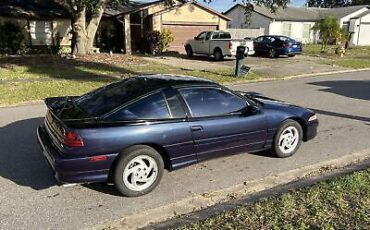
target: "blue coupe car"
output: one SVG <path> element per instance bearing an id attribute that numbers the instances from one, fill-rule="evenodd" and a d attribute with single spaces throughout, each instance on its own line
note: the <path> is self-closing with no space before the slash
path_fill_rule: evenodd
<path id="1" fill-rule="evenodd" d="M 289 157 L 296 152 L 302 141 L 308 141 L 316 136 L 318 121 L 315 113 L 307 109 L 265 97 L 257 93 L 235 92 L 214 82 L 194 77 L 163 75 L 145 75 L 133 77 L 99 88 L 81 96 L 46 98 L 45 102 L 48 108 L 44 124 L 37 129 L 38 139 L 44 155 L 54 172 L 57 180 L 64 183 L 113 182 L 118 191 L 127 196 L 139 196 L 150 192 L 159 184 L 164 169 L 173 170 L 211 158 L 237 152 L 250 152 L 268 150 L 276 157 Z"/>
<path id="2" fill-rule="evenodd" d="M 298 42 L 291 38 L 284 36 L 265 35 L 263 36 L 257 37 L 254 41 L 254 46 L 255 54 L 258 55 L 267 55 L 271 58 L 275 58 L 279 56 L 280 55 L 286 55 L 289 57 L 293 57 L 298 54 L 302 54 L 302 43 Z"/>

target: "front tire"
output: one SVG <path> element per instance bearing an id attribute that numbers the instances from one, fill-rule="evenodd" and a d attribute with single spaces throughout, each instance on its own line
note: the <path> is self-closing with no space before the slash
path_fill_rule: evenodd
<path id="1" fill-rule="evenodd" d="M 303 133 L 301 125 L 297 122 L 293 120 L 289 119 L 285 121 L 284 121 L 278 129 L 274 139 L 272 150 L 272 154 L 277 157 L 282 158 L 290 157 L 291 156 L 296 153 L 302 141 Z"/>
<path id="2" fill-rule="evenodd" d="M 150 192 L 159 184 L 161 179 L 163 175 L 164 163 L 162 158 L 160 154 L 154 149 L 148 146 L 134 146 L 124 151 L 120 156 L 118 160 L 117 165 L 114 172 L 114 183 L 116 188 L 122 195 L 130 197 L 135 197 L 139 196 L 144 195 Z"/>

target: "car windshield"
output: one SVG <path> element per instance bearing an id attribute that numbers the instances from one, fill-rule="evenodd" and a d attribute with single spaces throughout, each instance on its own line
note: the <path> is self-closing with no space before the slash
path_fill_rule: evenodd
<path id="1" fill-rule="evenodd" d="M 85 112 L 91 116 L 98 117 L 103 115 L 124 104 L 129 102 L 134 99 L 151 91 L 154 89 L 158 88 L 155 81 L 151 81 L 148 85 L 146 78 L 129 78 L 124 80 L 99 88 L 79 97 L 74 101 L 77 106 Z"/>

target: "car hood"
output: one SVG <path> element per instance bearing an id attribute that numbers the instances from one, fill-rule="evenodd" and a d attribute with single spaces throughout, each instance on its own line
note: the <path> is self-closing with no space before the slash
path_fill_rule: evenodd
<path id="1" fill-rule="evenodd" d="M 243 95 L 255 101 L 262 106 L 263 109 L 269 109 L 282 111 L 287 112 L 300 117 L 307 118 L 307 119 L 311 116 L 315 114 L 312 110 L 296 105 L 282 101 L 270 98 L 257 93 L 252 92 L 254 93 L 243 93 Z"/>

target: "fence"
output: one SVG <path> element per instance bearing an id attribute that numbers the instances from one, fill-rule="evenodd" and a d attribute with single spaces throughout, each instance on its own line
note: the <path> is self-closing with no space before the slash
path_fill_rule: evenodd
<path id="1" fill-rule="evenodd" d="M 232 29 L 230 28 L 226 30 L 229 31 L 233 39 L 243 39 L 247 37 L 254 38 L 265 34 L 265 29 L 263 28 L 257 28 L 239 29 Z"/>

